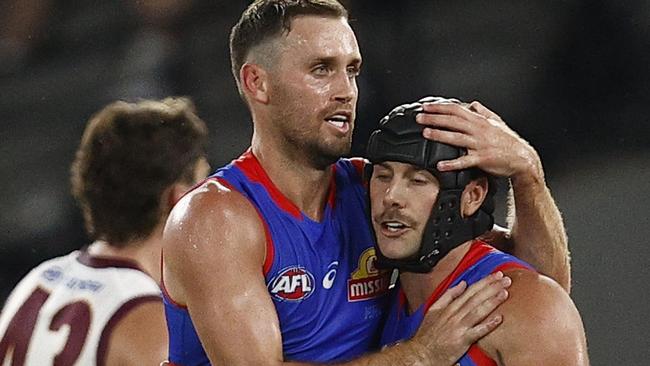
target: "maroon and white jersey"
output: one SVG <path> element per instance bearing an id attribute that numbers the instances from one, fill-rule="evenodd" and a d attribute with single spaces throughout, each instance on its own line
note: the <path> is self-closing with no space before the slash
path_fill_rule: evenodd
<path id="1" fill-rule="evenodd" d="M 0 315 L 0 365 L 24 366 L 66 365 L 104 365 L 108 343 L 112 329 L 129 310 L 144 302 L 161 300 L 160 289 L 154 280 L 139 269 L 133 261 L 92 257 L 85 251 L 76 251 L 67 255 L 46 261 L 31 271 L 12 292 Z"/>

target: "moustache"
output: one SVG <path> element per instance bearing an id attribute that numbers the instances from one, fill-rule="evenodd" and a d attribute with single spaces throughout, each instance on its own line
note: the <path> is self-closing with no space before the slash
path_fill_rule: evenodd
<path id="1" fill-rule="evenodd" d="M 389 208 L 380 214 L 375 216 L 375 221 L 379 224 L 389 221 L 396 221 L 400 222 L 409 227 L 414 227 L 416 224 L 416 220 L 407 215 L 400 212 L 400 209 L 393 209 Z"/>
<path id="2" fill-rule="evenodd" d="M 333 114 L 342 112 L 350 114 L 352 118 L 354 118 L 356 113 L 353 105 L 349 103 L 345 103 L 343 104 L 337 103 L 339 104 L 334 104 L 326 107 L 322 112 L 324 116 L 332 115 Z"/>

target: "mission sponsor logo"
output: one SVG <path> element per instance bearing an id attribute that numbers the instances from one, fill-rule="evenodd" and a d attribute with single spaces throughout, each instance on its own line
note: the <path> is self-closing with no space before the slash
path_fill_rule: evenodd
<path id="1" fill-rule="evenodd" d="M 378 297 L 384 294 L 388 291 L 389 283 L 389 275 L 387 271 L 379 271 L 375 266 L 376 256 L 374 248 L 368 248 L 359 256 L 358 266 L 352 274 L 350 279 L 348 279 L 348 301 L 351 302 L 367 300 Z"/>
<path id="2" fill-rule="evenodd" d="M 269 282 L 268 287 L 269 291 L 273 297 L 281 301 L 301 301 L 307 298 L 313 293 L 315 281 L 313 275 L 303 267 L 299 266 L 291 266 L 282 270 Z"/>

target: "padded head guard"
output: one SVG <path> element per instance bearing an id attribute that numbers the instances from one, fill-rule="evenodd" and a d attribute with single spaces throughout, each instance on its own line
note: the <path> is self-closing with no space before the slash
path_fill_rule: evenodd
<path id="1" fill-rule="evenodd" d="M 454 159 L 466 154 L 465 149 L 425 139 L 422 134 L 424 126 L 415 122 L 415 116 L 422 111 L 422 103 L 461 103 L 457 100 L 435 97 L 426 97 L 417 102 L 396 107 L 380 121 L 379 128 L 372 133 L 368 143 L 367 154 L 369 173 L 365 176 L 370 179 L 373 165 L 387 161 L 393 161 L 411 164 L 427 170 L 436 177 L 440 185 L 440 190 L 424 230 L 419 251 L 414 257 L 403 259 L 392 259 L 385 257 L 378 246 L 376 246 L 378 268 L 397 268 L 401 271 L 424 273 L 428 272 L 452 249 L 469 240 L 473 239 L 493 227 L 494 191 L 490 189 L 480 209 L 472 216 L 463 218 L 460 209 L 460 201 L 463 190 L 470 180 L 480 174 L 486 175 L 477 169 L 469 169 L 446 172 L 441 172 L 436 168 L 438 161 Z"/>

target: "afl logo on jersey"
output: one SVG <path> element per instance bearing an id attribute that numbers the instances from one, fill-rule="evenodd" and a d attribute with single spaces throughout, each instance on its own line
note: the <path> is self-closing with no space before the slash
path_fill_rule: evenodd
<path id="1" fill-rule="evenodd" d="M 314 287 L 314 278 L 312 274 L 303 267 L 299 266 L 291 266 L 280 271 L 269 283 L 268 287 L 270 292 L 273 297 L 281 301 L 301 301 L 307 298 L 313 293 Z"/>

